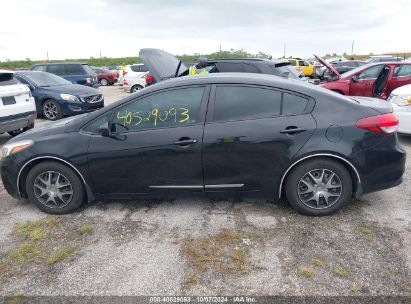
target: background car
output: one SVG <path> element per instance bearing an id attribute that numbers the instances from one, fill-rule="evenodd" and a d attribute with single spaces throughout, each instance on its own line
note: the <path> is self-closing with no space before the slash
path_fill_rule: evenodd
<path id="1" fill-rule="evenodd" d="M 398 87 L 411 83 L 411 62 L 397 62 L 375 63 L 367 64 L 352 70 L 343 74 L 339 74 L 337 70 L 331 65 L 319 57 L 316 57 L 335 75 L 335 79 L 322 84 L 322 87 L 332 90 L 340 94 L 351 96 L 360 96 L 375 97 L 383 99 L 387 99 L 391 92 Z"/>
<path id="2" fill-rule="evenodd" d="M 386 62 L 389 62 L 404 61 L 404 58 L 402 57 L 396 57 L 389 55 L 372 55 L 374 56 L 369 56 L 369 57 L 366 61 L 367 65 L 369 63 Z"/>
<path id="3" fill-rule="evenodd" d="M 342 74 L 362 65 L 366 64 L 366 62 L 365 61 L 355 60 L 344 60 L 346 61 L 342 61 L 330 62 L 330 63 L 336 70 L 339 74 Z M 325 67 L 323 69 L 323 73 L 321 76 L 322 80 L 328 77 L 330 78 L 332 77 L 331 72 L 330 70 Z"/>
<path id="4" fill-rule="evenodd" d="M 314 76 L 315 74 L 315 69 L 314 65 L 303 59 L 299 58 L 281 58 L 290 62 L 293 67 L 304 74 L 305 76 L 310 77 Z"/>
<path id="5" fill-rule="evenodd" d="M 15 78 L 14 72 L 6 70 L 0 70 L 0 134 L 7 132 L 12 136 L 15 136 L 25 131 L 34 127 L 35 120 L 37 115 L 34 99 L 31 95 L 30 90 L 24 85 L 20 83 Z"/>
<path id="6" fill-rule="evenodd" d="M 93 88 L 85 86 L 74 84 L 60 77 L 50 73 L 34 71 L 18 71 L 15 77 L 22 83 L 28 86 L 35 100 L 37 110 L 38 114 L 43 116 L 49 120 L 57 120 L 67 116 L 71 116 L 93 111 L 104 107 L 104 97 L 100 92 Z"/>
<path id="7" fill-rule="evenodd" d="M 146 76 L 148 75 L 148 71 L 144 74 L 140 74 L 136 75 L 134 73 L 130 74 L 131 73 L 126 74 L 123 79 L 123 88 L 125 92 L 133 93 L 146 87 Z"/>
<path id="8" fill-rule="evenodd" d="M 97 78 L 101 86 L 102 85 L 103 86 L 112 85 L 116 83 L 118 79 L 118 75 L 117 71 L 110 71 L 106 69 L 102 68 L 95 68 L 94 70 L 97 75 Z"/>
<path id="9" fill-rule="evenodd" d="M 392 91 L 390 97 L 389 95 L 388 101 L 392 104 L 394 113 L 398 116 L 399 120 L 398 132 L 400 133 L 407 134 L 411 135 L 411 84 L 409 84 L 398 88 Z"/>
<path id="10" fill-rule="evenodd" d="M 65 62 L 63 63 L 58 63 L 38 64 L 33 66 L 30 70 L 48 72 L 64 78 L 74 84 L 78 84 L 93 87 L 99 87 L 99 82 L 97 76 L 93 69 L 86 63 Z"/>

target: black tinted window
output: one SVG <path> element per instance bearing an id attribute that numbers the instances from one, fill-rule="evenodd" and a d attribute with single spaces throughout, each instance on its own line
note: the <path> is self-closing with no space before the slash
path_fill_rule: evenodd
<path id="1" fill-rule="evenodd" d="M 269 89 L 252 87 L 228 86 L 217 86 L 214 112 L 213 121 L 223 121 L 243 119 L 249 118 L 266 117 L 280 115 L 281 103 L 281 92 Z"/>
<path id="2" fill-rule="evenodd" d="M 14 85 L 19 83 L 18 82 L 14 77 L 14 74 L 12 73 L 0 73 L 0 86 Z"/>
<path id="3" fill-rule="evenodd" d="M 291 94 L 285 93 L 283 93 L 283 108 L 282 115 L 295 115 L 302 114 L 304 111 L 307 105 L 308 101 L 306 98 Z"/>
<path id="4" fill-rule="evenodd" d="M 243 64 L 243 66 L 244 72 L 249 73 L 260 73 L 260 71 L 254 66 L 250 64 Z"/>
<path id="5" fill-rule="evenodd" d="M 100 126 L 101 126 L 105 123 L 107 123 L 109 119 L 109 115 L 105 115 L 97 119 L 93 122 L 84 128 L 83 130 L 87 132 L 98 134 L 99 132 Z"/>
<path id="6" fill-rule="evenodd" d="M 65 65 L 65 71 L 66 75 L 79 75 L 84 74 L 84 71 L 81 65 L 79 64 L 67 64 L 69 65 Z"/>
<path id="7" fill-rule="evenodd" d="M 64 75 L 65 73 L 64 65 L 50 65 L 48 66 L 47 67 L 47 72 L 57 75 Z"/>
<path id="8" fill-rule="evenodd" d="M 243 72 L 243 68 L 241 63 L 237 63 L 221 62 L 222 63 L 218 63 L 217 66 L 219 72 Z"/>
<path id="9" fill-rule="evenodd" d="M 149 70 L 143 65 L 131 65 L 130 68 L 133 72 L 146 72 Z"/>
<path id="10" fill-rule="evenodd" d="M 172 90 L 151 95 L 135 101 L 124 106 L 115 111 L 113 122 L 117 132 L 123 132 L 140 130 L 165 127 L 183 126 L 197 123 L 199 119 L 199 111 L 204 91 L 204 87 L 197 87 L 193 88 L 188 88 Z"/>

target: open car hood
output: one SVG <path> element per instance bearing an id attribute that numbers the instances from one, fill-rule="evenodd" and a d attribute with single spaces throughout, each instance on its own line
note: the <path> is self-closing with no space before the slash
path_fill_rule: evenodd
<path id="1" fill-rule="evenodd" d="M 146 66 L 149 70 L 151 74 L 157 82 L 167 79 L 181 76 L 188 71 L 188 67 L 173 55 L 165 51 L 158 49 L 150 48 L 140 49 L 139 55 L 140 59 Z"/>
<path id="2" fill-rule="evenodd" d="M 340 77 L 340 73 L 329 63 L 325 60 L 318 56 L 314 54 L 315 58 L 325 66 L 329 70 L 339 78 Z"/>

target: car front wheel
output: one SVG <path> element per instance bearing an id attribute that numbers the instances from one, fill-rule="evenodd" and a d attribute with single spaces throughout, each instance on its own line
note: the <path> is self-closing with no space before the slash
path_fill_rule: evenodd
<path id="1" fill-rule="evenodd" d="M 43 162 L 33 167 L 28 173 L 26 181 L 26 191 L 29 201 L 31 202 L 44 212 L 52 214 L 63 214 L 70 213 L 78 209 L 82 204 L 85 197 L 85 191 L 81 180 L 77 174 L 70 168 L 57 162 Z"/>
<path id="2" fill-rule="evenodd" d="M 286 181 L 285 188 L 286 196 L 291 206 L 298 212 L 307 215 L 315 216 L 328 215 L 332 214 L 342 208 L 344 204 L 348 202 L 352 196 L 352 180 L 350 174 L 346 168 L 338 162 L 327 159 L 314 159 L 301 164 L 292 170 Z"/>
<path id="3" fill-rule="evenodd" d="M 105 86 L 109 85 L 108 84 L 108 83 L 107 79 L 103 78 L 101 79 L 100 80 L 100 85 Z"/>
<path id="4" fill-rule="evenodd" d="M 43 104 L 43 115 L 44 115 L 46 119 L 54 121 L 59 119 L 63 118 L 63 113 L 60 106 L 56 101 L 49 99 L 50 100 L 46 100 Z"/>
<path id="5" fill-rule="evenodd" d="M 131 93 L 134 93 L 144 88 L 140 85 L 134 85 L 131 89 Z"/>

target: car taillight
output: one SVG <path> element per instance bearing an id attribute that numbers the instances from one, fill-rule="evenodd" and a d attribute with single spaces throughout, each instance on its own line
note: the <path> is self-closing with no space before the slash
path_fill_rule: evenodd
<path id="1" fill-rule="evenodd" d="M 153 82 L 154 78 L 152 75 L 146 75 L 145 78 L 147 83 L 149 83 Z"/>
<path id="2" fill-rule="evenodd" d="M 387 134 L 391 134 L 397 131 L 399 120 L 393 113 L 384 114 L 375 116 L 373 116 L 359 119 L 356 123 L 356 127 L 360 128 L 365 129 L 374 133 Z"/>

